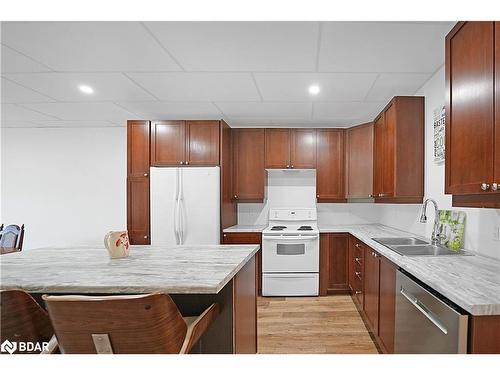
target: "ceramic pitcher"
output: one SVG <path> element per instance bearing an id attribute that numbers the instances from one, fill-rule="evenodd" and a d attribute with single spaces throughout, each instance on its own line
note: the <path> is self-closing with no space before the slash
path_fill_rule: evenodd
<path id="1" fill-rule="evenodd" d="M 112 259 L 123 258 L 127 257 L 129 253 L 129 240 L 127 231 L 111 231 L 106 234 L 104 240 L 104 244 L 108 251 L 110 256 Z"/>

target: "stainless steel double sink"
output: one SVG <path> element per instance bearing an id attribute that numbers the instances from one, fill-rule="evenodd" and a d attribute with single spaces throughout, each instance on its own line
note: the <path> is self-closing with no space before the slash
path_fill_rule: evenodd
<path id="1" fill-rule="evenodd" d="M 459 255 L 474 255 L 462 250 L 458 251 L 454 251 L 442 246 L 433 245 L 426 241 L 413 237 L 389 237 L 385 238 L 371 238 L 375 241 L 403 256 L 436 256 Z"/>

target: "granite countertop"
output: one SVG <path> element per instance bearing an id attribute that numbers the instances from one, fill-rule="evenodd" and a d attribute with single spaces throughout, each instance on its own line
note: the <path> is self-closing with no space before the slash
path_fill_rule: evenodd
<path id="1" fill-rule="evenodd" d="M 192 294 L 214 294 L 219 292 L 251 258 L 260 248 L 256 245 L 214 245 L 210 246 L 179 246 L 173 247 L 143 246 L 132 246 L 129 257 L 122 259 L 110 259 L 105 248 L 93 247 L 44 248 L 3 255 L 0 259 L 0 289 L 21 289 L 33 293 L 150 293 L 154 292 Z"/>
<path id="2" fill-rule="evenodd" d="M 479 255 L 473 256 L 426 256 L 414 257 L 402 256 L 371 239 L 375 237 L 411 237 L 423 238 L 406 232 L 380 225 L 319 225 L 320 233 L 349 233 L 354 236 L 409 273 L 473 315 L 500 315 L 500 261 Z"/>
<path id="3" fill-rule="evenodd" d="M 260 225 L 235 225 L 224 229 L 223 231 L 224 233 L 239 232 L 261 232 L 268 226 L 264 224 Z"/>

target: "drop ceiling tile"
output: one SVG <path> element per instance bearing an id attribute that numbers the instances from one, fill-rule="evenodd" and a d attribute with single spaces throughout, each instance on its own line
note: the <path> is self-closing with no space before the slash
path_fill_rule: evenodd
<path id="1" fill-rule="evenodd" d="M 36 127 L 59 128 L 93 128 L 112 127 L 116 127 L 120 125 L 124 127 L 127 125 L 124 121 L 120 124 L 115 124 L 111 122 L 107 121 L 95 121 L 91 120 L 85 121 L 66 121 L 62 120 L 60 121 L 33 121 Z"/>
<path id="2" fill-rule="evenodd" d="M 111 120 L 124 122 L 129 119 L 136 118 L 135 114 L 127 111 L 119 106 L 110 102 L 68 102 L 60 103 L 41 103 L 25 104 L 26 107 L 54 116 L 62 120 L 75 120 L 77 121 L 92 120 L 106 121 Z"/>
<path id="3" fill-rule="evenodd" d="M 455 22 L 330 22 L 325 22 L 323 26 L 319 59 L 319 71 L 326 72 L 434 72 L 444 61 L 444 38 L 453 26 Z"/>
<path id="4" fill-rule="evenodd" d="M 1 82 L 1 103 L 19 103 L 42 102 L 46 102 L 55 101 L 51 98 L 46 96 L 32 90 L 19 85 L 8 80 L 2 77 Z"/>
<path id="5" fill-rule="evenodd" d="M 1 103 L 1 117 L 2 121 L 23 121 L 46 120 L 54 120 L 58 118 L 42 113 L 14 104 Z"/>
<path id="6" fill-rule="evenodd" d="M 291 117 L 301 119 L 308 119 L 311 117 L 312 103 L 308 102 L 217 102 L 215 103 L 225 115 L 231 118 L 245 118 L 243 117 L 258 118 Z"/>
<path id="7" fill-rule="evenodd" d="M 315 67 L 319 24 L 315 22 L 147 22 L 146 25 L 158 39 L 172 54 L 187 71 L 314 71 Z"/>
<path id="8" fill-rule="evenodd" d="M 137 118 L 152 119 L 221 119 L 221 112 L 210 102 L 157 102 L 118 102 L 119 105 L 135 113 L 140 117 Z"/>
<path id="9" fill-rule="evenodd" d="M 364 121 L 372 121 L 376 116 L 384 107 L 388 103 L 384 102 L 315 102 L 313 110 L 313 120 L 348 120 L 361 119 Z"/>
<path id="10" fill-rule="evenodd" d="M 0 53 L 1 57 L 1 73 L 22 72 L 40 72 L 49 71 L 51 70 L 47 67 L 18 52 L 17 52 L 6 46 L 2 44 Z"/>
<path id="11" fill-rule="evenodd" d="M 384 73 L 379 76 L 366 98 L 369 101 L 389 101 L 394 96 L 414 95 L 415 93 L 432 75 L 427 73 Z"/>
<path id="12" fill-rule="evenodd" d="M 344 101 L 363 100 L 376 79 L 377 74 L 373 73 L 325 73 L 321 74 L 309 73 L 256 73 L 255 78 L 260 91 L 264 100 L 269 101 L 336 101 L 340 100 Z M 317 95 L 313 95 L 309 94 L 308 89 L 311 84 L 318 85 L 322 91 Z"/>
<path id="13" fill-rule="evenodd" d="M 170 101 L 250 101 L 261 100 L 252 77 L 250 73 L 131 73 L 127 75 L 162 101 Z"/>
<path id="14" fill-rule="evenodd" d="M 58 71 L 176 71 L 181 70 L 178 65 L 147 31 L 139 22 L 2 22 L 2 39 L 4 44 Z"/>
<path id="15" fill-rule="evenodd" d="M 34 73 L 32 74 L 5 74 L 6 77 L 24 86 L 36 90 L 60 101 L 70 102 L 83 101 L 106 101 L 135 100 L 140 101 L 156 99 L 121 73 Z M 94 93 L 90 95 L 82 93 L 78 87 L 81 85 L 88 85 L 94 89 Z"/>

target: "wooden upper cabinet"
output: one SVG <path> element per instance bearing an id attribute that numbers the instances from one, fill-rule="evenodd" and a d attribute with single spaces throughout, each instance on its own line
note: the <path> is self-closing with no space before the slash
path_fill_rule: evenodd
<path id="1" fill-rule="evenodd" d="M 494 22 L 466 22 L 457 25 L 446 38 L 446 77 L 449 99 L 446 112 L 447 116 L 446 142 L 446 192 L 453 194 L 478 194 L 486 192 L 480 188 L 482 184 L 493 184 L 494 151 L 495 147 L 494 132 L 495 121 L 494 114 L 494 83 L 495 69 L 494 56 L 495 52 L 494 37 Z"/>
<path id="2" fill-rule="evenodd" d="M 149 121 L 128 121 L 127 126 L 127 177 L 145 177 L 149 174 L 150 162 L 150 147 L 149 149 L 150 128 Z"/>
<path id="3" fill-rule="evenodd" d="M 318 202 L 345 202 L 344 183 L 344 130 L 336 129 L 317 129 L 316 134 L 317 143 L 316 152 L 316 193 Z"/>
<path id="4" fill-rule="evenodd" d="M 149 121 L 128 121 L 127 126 L 127 228 L 131 244 L 150 244 L 150 179 L 149 175 L 150 161 L 150 126 Z"/>
<path id="5" fill-rule="evenodd" d="M 383 183 L 383 179 L 384 175 L 383 172 L 384 160 L 385 150 L 384 152 L 385 144 L 385 127 L 384 112 L 375 119 L 374 124 L 374 146 L 373 150 L 374 154 L 373 159 L 373 196 L 380 196 L 382 193 L 384 188 Z"/>
<path id="6" fill-rule="evenodd" d="M 373 137 L 373 122 L 346 129 L 346 194 L 347 198 L 370 198 L 373 194 Z"/>
<path id="7" fill-rule="evenodd" d="M 316 129 L 290 129 L 265 129 L 266 138 L 265 143 L 265 150 L 266 168 L 287 169 L 287 168 L 302 169 L 313 169 L 316 165 Z"/>
<path id="8" fill-rule="evenodd" d="M 186 160 L 186 127 L 184 121 L 156 121 L 151 123 L 151 162 L 153 166 L 178 166 L 183 165 Z"/>
<path id="9" fill-rule="evenodd" d="M 233 151 L 234 155 L 233 166 L 233 198 L 239 201 L 256 202 L 264 202 L 265 170 L 264 150 L 265 140 L 265 129 L 247 129 L 241 128 L 239 129 L 233 129 Z"/>
<path id="10" fill-rule="evenodd" d="M 291 163 L 290 160 L 290 137 L 291 139 L 290 129 L 265 129 L 265 168 L 275 168 L 280 169 L 289 168 Z"/>
<path id="11" fill-rule="evenodd" d="M 500 21 L 496 21 L 495 24 L 495 145 L 494 168 L 494 181 L 497 185 L 497 190 L 495 191 L 500 193 L 500 124 Z"/>
<path id="12" fill-rule="evenodd" d="M 154 121 L 151 126 L 151 162 L 153 166 L 206 166 L 219 165 L 219 150 L 220 126 L 219 121 Z"/>
<path id="13" fill-rule="evenodd" d="M 219 165 L 219 142 L 220 134 L 219 121 L 187 121 L 186 124 L 187 131 L 186 152 L 186 160 L 188 164 L 196 166 L 201 165 L 205 166 L 210 165 Z"/>
<path id="14" fill-rule="evenodd" d="M 408 96 L 406 97 L 394 97 L 374 122 L 373 191 L 376 202 L 385 203 L 422 203 L 424 190 L 424 97 Z"/>
<path id="15" fill-rule="evenodd" d="M 293 168 L 312 169 L 316 167 L 316 129 L 291 129 L 290 152 L 290 167 Z"/>

